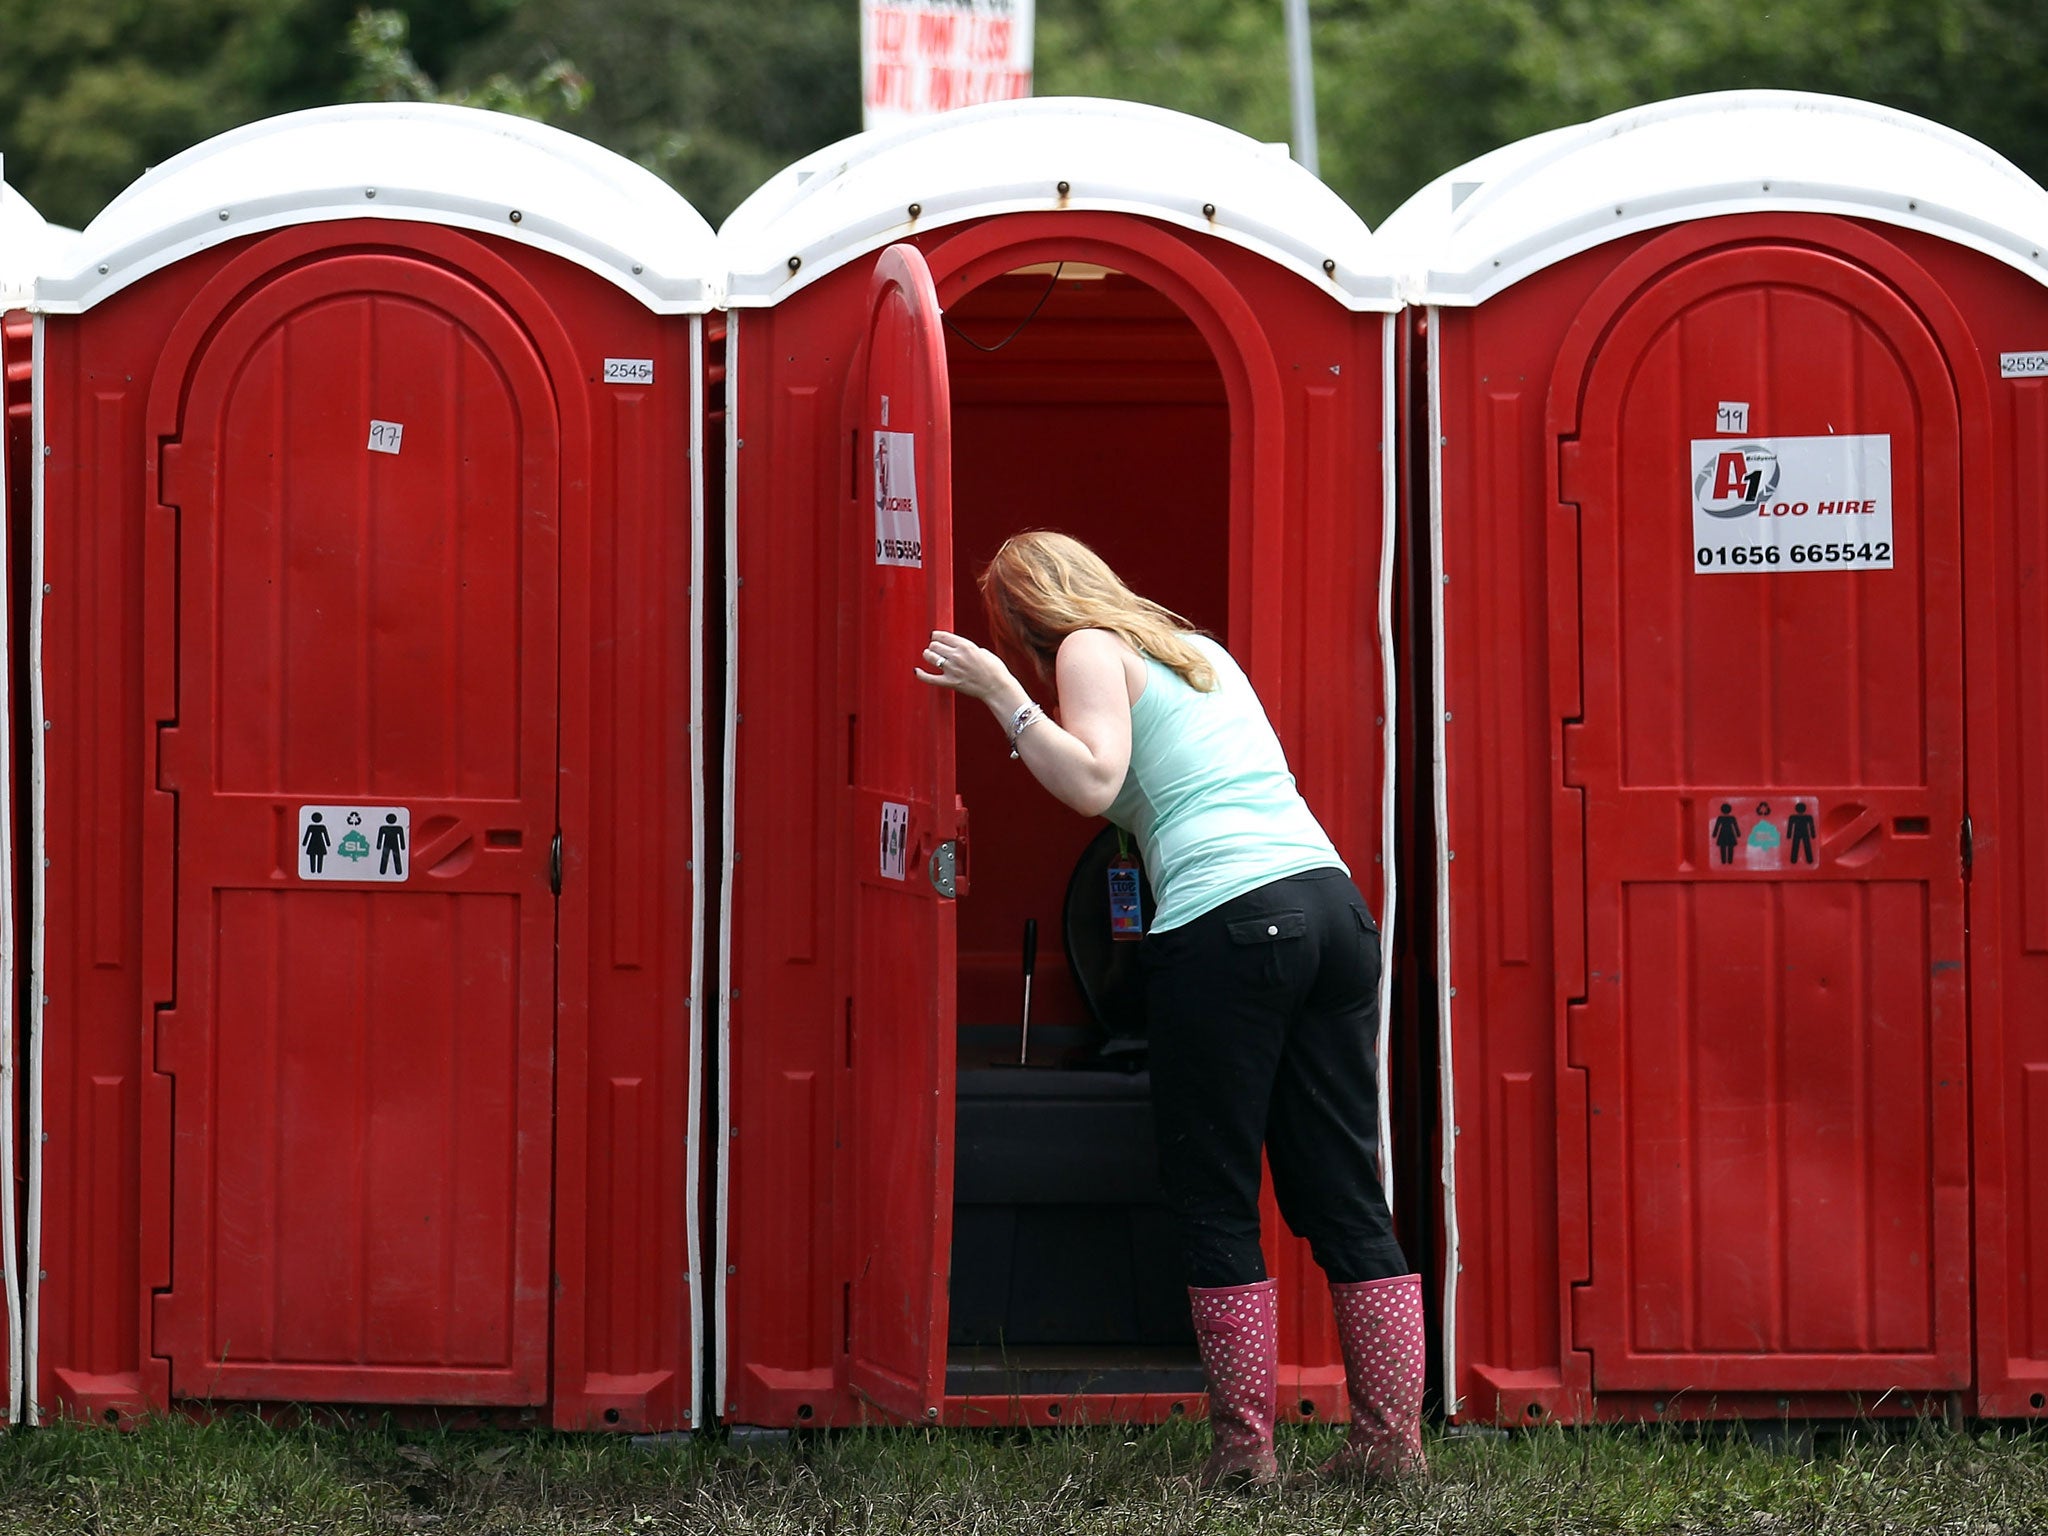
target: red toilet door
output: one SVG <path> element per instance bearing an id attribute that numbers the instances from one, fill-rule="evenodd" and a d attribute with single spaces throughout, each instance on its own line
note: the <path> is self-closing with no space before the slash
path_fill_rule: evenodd
<path id="1" fill-rule="evenodd" d="M 948 868 L 958 834 L 954 776 L 954 699 L 912 675 L 931 630 L 952 627 L 950 392 L 938 302 L 925 260 L 914 247 L 899 245 L 883 251 L 871 283 L 869 318 L 851 429 L 856 470 L 842 551 L 854 640 L 845 655 L 852 738 L 843 848 L 854 897 L 848 1039 L 851 1144 L 846 1189 L 852 1215 L 848 1332 L 850 1387 L 885 1413 L 920 1422 L 938 1417 L 944 1387 L 951 1232 L 956 991 L 956 910 Z"/>
<path id="2" fill-rule="evenodd" d="M 555 905 L 548 869 L 557 816 L 558 404 L 532 344 L 490 294 L 439 266 L 393 254 L 317 259 L 273 279 L 224 314 L 191 369 L 176 437 L 163 443 L 162 501 L 175 509 L 174 590 L 152 595 L 157 653 L 176 662 L 177 720 L 152 727 L 156 791 L 175 795 L 175 840 L 140 854 L 178 903 L 169 1006 L 155 1017 L 158 1069 L 174 1074 L 171 1287 L 156 1298 L 154 1352 L 169 1357 L 174 1394 L 274 1400 L 530 1404 L 547 1395 Z M 317 805 L 329 830 L 314 877 L 301 828 Z"/>
<path id="3" fill-rule="evenodd" d="M 1578 624 L 1552 630 L 1582 684 L 1582 719 L 1564 722 L 1561 851 L 1584 843 L 1584 924 L 1559 921 L 1568 1064 L 1585 1072 L 1589 1278 L 1576 1289 L 1574 1331 L 1598 1390 L 1791 1392 L 1963 1386 L 1968 1376 L 1970 1266 L 1967 1186 L 1963 688 L 1959 414 L 1944 356 L 1914 309 L 1869 270 L 1810 247 L 1755 245 L 1683 261 L 1643 291 L 1600 344 L 1564 455 L 1564 500 L 1576 503 L 1577 546 L 1551 541 L 1575 566 Z"/>

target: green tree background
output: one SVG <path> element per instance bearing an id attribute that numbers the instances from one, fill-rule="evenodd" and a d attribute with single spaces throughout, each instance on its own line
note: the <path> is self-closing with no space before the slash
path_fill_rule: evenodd
<path id="1" fill-rule="evenodd" d="M 147 166 L 228 127 L 279 112 L 345 99 L 444 98 L 553 118 L 650 166 L 675 184 L 714 222 L 782 164 L 859 128 L 857 0 L 415 0 L 403 11 L 366 9 L 359 0 L 0 0 L 0 141 L 9 180 L 53 221 L 80 225 Z M 1507 140 L 1641 102 L 1702 90 L 1765 86 L 1841 92 L 1911 109 L 1976 136 L 2039 178 L 2048 177 L 2048 5 L 2041 0 L 1312 0 L 1323 176 L 1372 222 L 1439 172 Z M 1289 121 L 1281 0 L 1038 0 L 1038 93 L 1115 95 L 1195 112 L 1264 139 L 1285 139 Z"/>

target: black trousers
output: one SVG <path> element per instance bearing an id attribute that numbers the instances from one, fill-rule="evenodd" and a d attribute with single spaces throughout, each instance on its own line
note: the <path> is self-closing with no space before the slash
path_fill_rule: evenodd
<path id="1" fill-rule="evenodd" d="M 1180 928 L 1146 937 L 1142 952 L 1147 987 L 1153 1107 L 1163 1186 L 1180 1229 L 1188 1284 L 1200 1287 L 1244 1285 L 1266 1278 L 1258 1234 L 1262 1147 L 1270 1163 L 1280 1210 L 1333 1282 L 1348 1283 L 1410 1272 L 1393 1232 L 1377 1169 L 1376 1019 L 1382 957 L 1379 935 L 1354 884 L 1338 869 L 1324 869 L 1284 878 L 1232 900 Z"/>

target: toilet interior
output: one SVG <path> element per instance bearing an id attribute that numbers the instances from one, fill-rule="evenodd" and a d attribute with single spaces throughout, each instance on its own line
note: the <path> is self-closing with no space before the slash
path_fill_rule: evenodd
<path id="1" fill-rule="evenodd" d="M 948 1390 L 955 1393 L 1194 1392 L 1201 1385 L 1171 1231 L 1160 1205 L 1142 1049 L 1102 1051 L 1103 1035 L 1071 970 L 1063 937 L 1063 909 L 1077 860 L 1104 825 L 1060 806 L 1010 756 L 1000 725 L 979 705 L 963 704 L 958 721 L 958 786 L 969 813 L 970 887 L 958 910 L 959 1064 Z M 974 639 L 989 639 L 975 579 L 1005 536 L 1027 528 L 1057 528 L 1090 543 L 1130 585 L 1228 643 L 1229 419 L 1222 373 L 1199 329 L 1164 295 L 1127 275 L 1072 262 L 1015 270 L 947 303 L 947 349 L 952 391 L 957 623 Z M 1027 918 L 1038 924 L 1028 1064 L 1019 1065 L 1023 998 L 1022 937 Z M 1036 698 L 1052 703 L 1051 683 L 1019 674 Z"/>

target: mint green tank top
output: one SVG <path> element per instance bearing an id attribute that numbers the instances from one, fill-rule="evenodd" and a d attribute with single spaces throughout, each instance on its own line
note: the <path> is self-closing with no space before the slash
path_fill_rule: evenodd
<path id="1" fill-rule="evenodd" d="M 1157 906 L 1146 931 L 1170 930 L 1272 880 L 1314 869 L 1347 869 L 1299 793 L 1279 742 L 1246 676 L 1222 646 L 1204 636 L 1189 636 L 1215 668 L 1219 686 L 1211 693 L 1198 692 L 1162 663 L 1146 657 L 1147 686 L 1132 707 L 1132 754 L 1125 781 L 1105 817 L 1136 837 Z"/>

